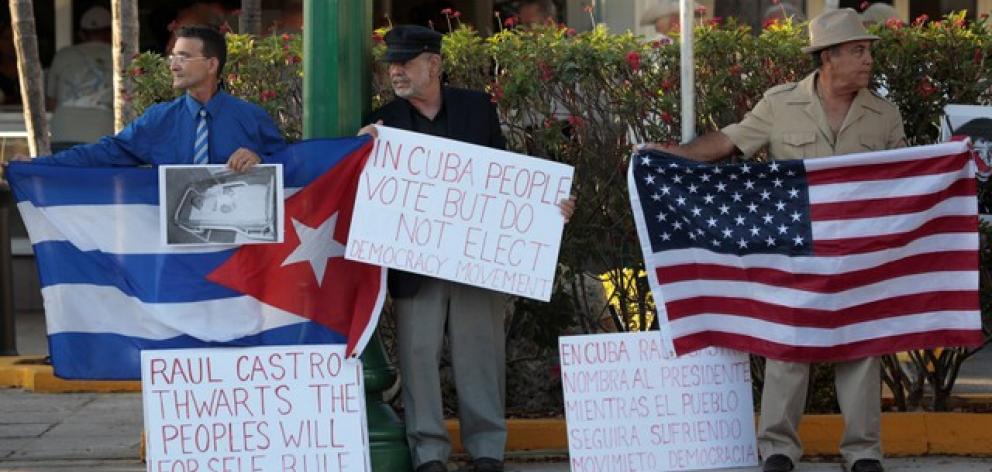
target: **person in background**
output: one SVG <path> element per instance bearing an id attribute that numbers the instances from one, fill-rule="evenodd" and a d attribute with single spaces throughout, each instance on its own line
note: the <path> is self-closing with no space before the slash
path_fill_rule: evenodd
<path id="1" fill-rule="evenodd" d="M 53 150 L 60 150 L 76 144 L 94 142 L 103 136 L 113 133 L 114 127 L 113 96 L 113 73 L 111 39 L 111 12 L 102 6 L 93 6 L 80 17 L 79 29 L 82 42 L 59 50 L 54 57 L 46 78 L 46 94 L 49 109 L 53 109 L 51 127 Z"/>
<path id="2" fill-rule="evenodd" d="M 680 27 L 680 4 L 679 0 L 659 0 L 646 10 L 641 17 L 640 22 L 641 26 L 648 26 L 653 25 L 658 39 L 671 41 L 670 33 L 677 32 Z M 695 17 L 701 16 L 698 12 L 700 6 L 697 2 L 692 2 Z"/>
<path id="3" fill-rule="evenodd" d="M 715 162 L 739 153 L 748 158 L 767 145 L 771 159 L 806 159 L 899 148 L 906 145 L 903 121 L 898 108 L 868 88 L 873 63 L 870 45 L 879 38 L 865 31 L 857 11 L 847 8 L 826 12 L 813 19 L 809 26 L 810 45 L 802 51 L 811 54 L 817 69 L 800 82 L 783 84 L 769 89 L 742 121 L 699 137 L 687 144 L 674 147 L 647 143 L 644 147 L 659 149 L 697 161 Z M 798 426 L 805 407 L 811 364 L 769 358 L 766 363 L 757 440 L 765 472 L 789 472 L 802 455 Z M 880 359 L 871 357 L 833 363 L 838 401 L 845 420 L 845 429 L 839 451 L 851 472 L 882 472 Z"/>
<path id="4" fill-rule="evenodd" d="M 556 8 L 552 0 L 520 0 L 516 15 L 520 24 L 530 26 L 543 25 L 549 22 L 556 22 L 557 14 Z"/>
<path id="5" fill-rule="evenodd" d="M 105 136 L 95 143 L 76 146 L 49 156 L 32 159 L 22 155 L 14 156 L 13 160 L 33 162 L 39 164 L 74 166 L 129 166 L 175 164 L 225 164 L 234 171 L 245 171 L 262 161 L 264 157 L 284 149 L 286 144 L 271 118 L 262 108 L 230 95 L 218 87 L 227 55 L 225 37 L 216 29 L 200 26 L 185 26 L 176 31 L 178 37 L 169 59 L 174 88 L 185 90 L 185 94 L 169 102 L 153 105 L 115 136 Z"/>
<path id="6" fill-rule="evenodd" d="M 873 3 L 862 12 L 862 21 L 866 27 L 878 23 L 884 23 L 892 18 L 901 19 L 901 18 L 897 10 L 891 5 L 884 3 Z"/>

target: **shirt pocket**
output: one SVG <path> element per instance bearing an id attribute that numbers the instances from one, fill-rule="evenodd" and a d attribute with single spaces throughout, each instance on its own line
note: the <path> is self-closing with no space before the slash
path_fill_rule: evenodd
<path id="1" fill-rule="evenodd" d="M 882 150 L 886 149 L 886 136 L 875 134 L 861 134 L 858 139 L 861 149 L 865 150 L 874 151 Z"/>
<path id="2" fill-rule="evenodd" d="M 793 132 L 786 132 L 782 134 L 781 138 L 782 146 L 777 154 L 771 157 L 775 159 L 800 159 L 814 155 L 816 144 L 816 133 L 813 131 L 795 131 Z"/>

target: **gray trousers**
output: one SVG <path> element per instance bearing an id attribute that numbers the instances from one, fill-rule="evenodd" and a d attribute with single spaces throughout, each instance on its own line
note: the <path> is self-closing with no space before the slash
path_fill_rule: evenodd
<path id="1" fill-rule="evenodd" d="M 874 357 L 834 363 L 835 379 L 838 400 L 845 422 L 845 431 L 839 446 L 840 452 L 848 466 L 861 459 L 882 460 L 880 433 L 881 395 L 879 359 Z M 806 401 L 810 364 L 779 361 L 768 359 L 766 364 L 757 442 L 761 456 L 766 459 L 771 455 L 780 454 L 787 456 L 797 465 L 802 454 L 801 442 L 797 431 Z"/>
<path id="2" fill-rule="evenodd" d="M 474 458 L 486 457 L 502 460 L 506 441 L 506 424 L 504 412 L 505 392 L 505 342 L 504 321 L 507 296 L 500 293 L 426 277 L 415 296 L 394 300 L 398 326 L 398 352 L 407 436 L 414 467 L 433 460 L 446 462 L 452 448 L 444 424 L 439 366 L 446 327 L 450 346 L 463 447 Z"/>

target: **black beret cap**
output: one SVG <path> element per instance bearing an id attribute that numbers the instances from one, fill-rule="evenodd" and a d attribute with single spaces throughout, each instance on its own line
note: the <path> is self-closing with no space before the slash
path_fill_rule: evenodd
<path id="1" fill-rule="evenodd" d="M 406 62 L 425 52 L 440 54 L 442 34 L 425 27 L 414 25 L 397 25 L 385 34 L 384 40 L 387 46 L 386 52 L 383 58 L 383 62 Z"/>

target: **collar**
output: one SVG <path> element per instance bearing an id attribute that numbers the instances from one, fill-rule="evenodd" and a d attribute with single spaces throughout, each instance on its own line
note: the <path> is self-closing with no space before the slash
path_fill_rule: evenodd
<path id="1" fill-rule="evenodd" d="M 191 117 L 196 118 L 197 115 L 201 107 L 205 107 L 210 116 L 216 116 L 229 96 L 224 90 L 218 88 L 217 91 L 206 104 L 202 104 L 190 95 L 188 92 L 184 94 L 184 98 L 185 106 Z"/>

